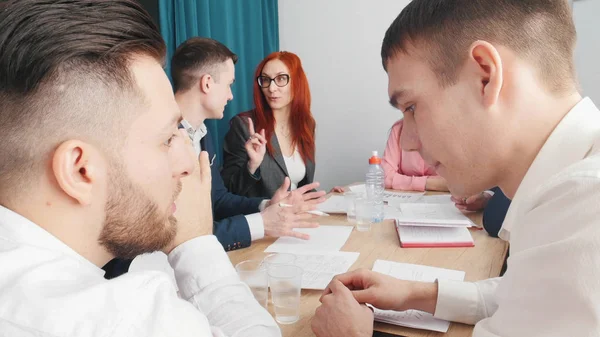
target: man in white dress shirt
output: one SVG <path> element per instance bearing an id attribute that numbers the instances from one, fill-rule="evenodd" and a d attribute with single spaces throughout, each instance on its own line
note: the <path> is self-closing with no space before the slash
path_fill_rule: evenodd
<path id="1" fill-rule="evenodd" d="M 455 282 L 440 280 L 434 283 L 402 281 L 366 270 L 349 272 L 334 279 L 323 295 L 312 326 L 317 336 L 372 336 L 373 313 L 363 303 L 369 303 L 378 308 L 396 310 L 416 309 L 428 312 L 438 318 L 475 325 L 473 337 L 518 336 L 528 337 L 600 336 L 600 112 L 591 100 L 579 95 L 573 58 L 576 35 L 570 6 L 565 0 L 413 0 L 387 30 L 382 47 L 382 61 L 389 78 L 388 88 L 391 104 L 404 113 L 404 128 L 401 141 L 403 149 L 417 151 L 446 179 L 453 195 L 467 196 L 497 185 L 513 200 L 500 234 L 512 246 L 507 271 L 503 277 L 475 282 Z"/>
<path id="2" fill-rule="evenodd" d="M 270 315 L 256 302 L 247 286 L 240 282 L 224 250 L 212 233 L 212 217 L 210 205 L 210 170 L 208 156 L 202 152 L 199 163 L 195 162 L 187 135 L 176 129 L 182 118 L 162 66 L 166 46 L 150 18 L 135 0 L 93 0 L 10 0 L 0 4 L 0 196 L 0 336 L 280 336 L 280 330 Z M 132 258 L 137 255 L 159 250 L 167 254 L 178 284 L 179 297 L 165 273 L 131 273 L 110 281 L 104 279 L 100 267 L 114 257 Z"/>

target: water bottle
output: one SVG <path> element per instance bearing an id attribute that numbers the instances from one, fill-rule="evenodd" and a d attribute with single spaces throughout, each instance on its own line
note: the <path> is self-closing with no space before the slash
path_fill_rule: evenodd
<path id="1" fill-rule="evenodd" d="M 381 158 L 379 158 L 377 151 L 372 151 L 372 155 L 369 161 L 369 168 L 366 174 L 366 191 L 368 200 L 373 201 L 372 215 L 372 219 L 374 223 L 382 222 L 384 218 L 384 207 L 383 196 L 385 188 L 385 179 L 384 172 L 381 166 Z"/>

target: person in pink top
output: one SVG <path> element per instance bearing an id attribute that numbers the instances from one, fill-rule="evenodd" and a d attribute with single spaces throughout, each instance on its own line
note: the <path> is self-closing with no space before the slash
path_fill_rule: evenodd
<path id="1" fill-rule="evenodd" d="M 435 170 L 432 166 L 428 165 L 417 151 L 408 151 L 402 150 L 400 143 L 400 137 L 403 125 L 403 120 L 399 120 L 393 126 L 390 133 L 382 161 L 382 165 L 385 175 L 385 188 L 389 189 L 411 191 L 437 191 L 448 192 L 447 184 L 445 179 L 437 174 Z M 494 194 L 489 192 L 482 192 L 467 198 L 460 198 L 453 196 L 450 198 L 457 208 L 463 211 L 478 211 L 484 209 Z M 339 187 L 335 187 L 331 192 L 338 192 Z M 498 200 L 503 198 L 503 194 L 499 193 Z M 501 224 L 504 217 L 502 216 L 500 221 L 494 221 Z M 498 213 L 503 215 L 507 212 L 505 210 Z M 504 209 L 509 208 L 503 206 L 495 208 Z M 500 192 L 497 188 L 495 193 Z"/>
<path id="2" fill-rule="evenodd" d="M 438 175 L 434 168 L 425 163 L 423 159 L 417 151 L 403 151 L 400 144 L 400 135 L 402 131 L 403 120 L 399 120 L 392 128 L 384 153 L 382 164 L 385 174 L 385 187 L 388 189 L 414 191 L 448 191 L 446 180 Z"/>

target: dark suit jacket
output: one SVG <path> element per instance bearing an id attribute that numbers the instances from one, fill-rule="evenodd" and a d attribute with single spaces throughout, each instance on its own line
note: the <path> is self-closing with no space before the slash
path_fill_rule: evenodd
<path id="1" fill-rule="evenodd" d="M 511 202 L 497 186 L 491 190 L 495 193 L 494 194 L 484 209 L 483 214 L 483 226 L 490 236 L 497 237 L 502 225 Z"/>
<path id="2" fill-rule="evenodd" d="M 226 251 L 233 250 L 250 246 L 251 242 L 250 230 L 246 219 L 244 215 L 260 212 L 258 208 L 264 198 L 248 198 L 230 193 L 225 186 L 217 167 L 211 166 L 212 184 L 211 195 L 214 221 L 213 232 Z M 207 151 L 212 162 L 216 155 L 216 152 L 209 133 L 201 139 L 201 150 Z"/>
<path id="3" fill-rule="evenodd" d="M 254 120 L 254 113 L 250 112 L 242 115 L 235 116 L 230 122 L 230 129 L 225 137 L 224 148 L 224 163 L 221 174 L 227 188 L 233 193 L 250 197 L 258 197 L 271 198 L 276 191 L 281 185 L 288 174 L 284 159 L 275 133 L 274 132 L 270 140 L 275 152 L 273 156 L 266 154 L 257 172 L 253 175 L 248 172 L 247 165 L 249 158 L 244 146 L 250 136 L 247 124 L 247 115 L 251 115 Z M 315 170 L 315 163 L 309 160 L 305 162 L 306 170 L 305 178 L 297 185 L 300 187 L 313 182 Z"/>
<path id="4" fill-rule="evenodd" d="M 226 251 L 248 247 L 251 243 L 251 237 L 248 223 L 244 215 L 259 212 L 258 208 L 263 199 L 261 198 L 249 198 L 236 195 L 229 193 L 224 184 L 217 167 L 211 166 L 211 174 L 212 178 L 211 187 L 211 195 L 213 215 L 214 220 L 213 225 L 213 233 L 218 239 Z M 116 259 L 112 260 L 102 268 L 105 270 L 105 278 L 110 279 L 126 273 L 132 260 Z M 215 149 L 209 133 L 200 142 L 202 151 L 207 151 L 212 164 L 216 154 Z"/>
<path id="5" fill-rule="evenodd" d="M 483 226 L 490 236 L 494 237 L 498 237 L 498 234 L 503 224 L 505 217 L 510 206 L 511 202 L 497 186 L 491 190 L 495 192 L 494 196 L 490 199 L 483 212 Z M 508 251 L 499 276 L 503 276 L 507 268 L 507 260 L 510 252 Z"/>

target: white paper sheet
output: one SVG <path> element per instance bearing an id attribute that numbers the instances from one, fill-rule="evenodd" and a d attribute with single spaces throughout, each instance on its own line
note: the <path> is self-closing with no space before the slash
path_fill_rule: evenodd
<path id="1" fill-rule="evenodd" d="M 423 227 L 444 228 L 464 228 L 473 227 L 473 225 L 457 224 L 452 224 L 430 223 L 421 223 L 403 222 L 399 222 L 396 220 L 396 225 L 403 227 Z M 395 219 L 396 218 L 389 218 L 391 219 Z M 386 219 L 388 219 L 387 216 Z"/>
<path id="2" fill-rule="evenodd" d="M 362 184 L 358 185 L 354 185 L 349 187 L 352 192 L 360 194 L 366 194 L 366 186 L 365 184 Z"/>
<path id="3" fill-rule="evenodd" d="M 446 225 L 461 225 L 467 227 L 473 225 L 473 222 L 452 204 L 433 204 L 407 203 L 396 207 L 388 205 L 385 209 L 385 219 L 395 219 L 400 223 L 423 224 L 437 224 L 441 226 Z"/>
<path id="4" fill-rule="evenodd" d="M 296 254 L 296 259 L 295 264 L 303 269 L 302 288 L 307 289 L 324 290 L 334 276 L 344 273 L 353 265 L 359 256 L 359 252 L 337 252 L 322 254 L 314 254 L 310 253 Z"/>
<path id="5" fill-rule="evenodd" d="M 374 265 L 372 270 L 381 273 L 392 276 L 399 279 L 429 282 L 433 282 L 437 279 L 461 281 L 464 280 L 465 273 L 462 271 L 451 270 L 426 266 L 400 263 L 382 260 L 377 260 Z M 442 332 L 447 332 L 450 322 L 434 318 L 431 314 L 415 310 L 410 310 L 402 312 L 374 309 L 375 320 L 387 323 L 414 328 Z"/>
<path id="6" fill-rule="evenodd" d="M 349 237 L 353 229 L 353 226 L 329 226 L 323 225 L 317 228 L 299 228 L 294 231 L 310 234 L 310 240 L 305 240 L 289 237 L 283 237 L 279 238 L 264 251 L 266 252 L 293 253 L 315 253 L 313 254 L 332 252 L 338 252 L 343 246 Z"/>
<path id="7" fill-rule="evenodd" d="M 447 194 L 443 195 L 425 195 L 420 198 L 417 202 L 417 203 L 426 204 L 454 204 L 451 200 L 451 195 Z"/>
<path id="8" fill-rule="evenodd" d="M 346 213 L 347 211 L 346 204 L 344 196 L 336 195 L 332 195 L 324 202 L 318 205 L 317 208 L 319 211 L 327 213 Z"/>
<path id="9" fill-rule="evenodd" d="M 383 199 L 390 205 L 397 206 L 406 203 L 413 203 L 418 202 L 422 198 L 424 193 L 410 192 L 399 192 L 385 191 Z"/>
<path id="10" fill-rule="evenodd" d="M 390 205 L 398 206 L 403 203 L 413 203 L 417 202 L 421 199 L 424 194 L 423 192 L 405 192 L 389 191 L 384 191 L 383 200 Z M 366 195 L 366 184 L 361 184 L 348 187 L 352 192 L 360 194 Z"/>
<path id="11" fill-rule="evenodd" d="M 402 217 L 402 213 L 399 207 L 397 206 L 385 205 L 384 208 L 384 219 L 389 219 L 394 220 Z"/>

